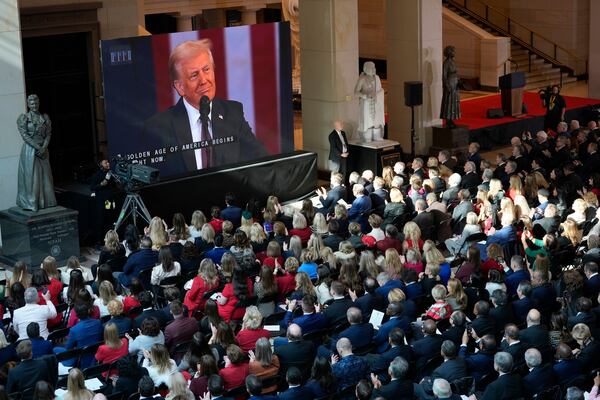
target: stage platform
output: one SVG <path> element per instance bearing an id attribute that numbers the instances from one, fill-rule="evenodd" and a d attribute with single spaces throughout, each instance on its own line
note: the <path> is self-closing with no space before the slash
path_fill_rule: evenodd
<path id="1" fill-rule="evenodd" d="M 496 119 L 490 119 L 485 116 L 488 109 L 501 108 L 501 98 L 499 94 L 461 100 L 461 119 L 455 121 L 457 125 L 467 125 L 469 129 L 469 142 L 475 141 L 480 143 L 483 149 L 489 149 L 510 144 L 510 139 L 514 136 L 520 136 L 523 131 L 527 130 L 533 133 L 543 129 L 545 109 L 542 105 L 539 95 L 535 92 L 525 92 L 523 100 L 527 107 L 529 113 L 518 118 L 508 117 Z M 596 99 L 568 96 L 564 96 L 567 106 L 567 111 L 565 117 L 567 121 L 574 119 L 579 120 L 583 126 L 588 123 L 590 106 L 600 105 L 600 99 Z"/>

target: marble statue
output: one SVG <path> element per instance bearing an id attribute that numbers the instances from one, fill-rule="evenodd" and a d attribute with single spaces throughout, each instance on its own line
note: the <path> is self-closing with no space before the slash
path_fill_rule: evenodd
<path id="1" fill-rule="evenodd" d="M 361 140 L 368 142 L 375 140 L 382 140 L 384 128 L 384 93 L 380 79 L 376 74 L 375 63 L 368 61 L 363 64 L 363 71 L 360 75 L 356 84 L 354 92 L 359 98 L 359 106 L 358 131 Z"/>
<path id="2" fill-rule="evenodd" d="M 282 8 L 283 20 L 290 22 L 292 55 L 292 84 L 294 92 L 300 93 L 300 23 L 299 0 L 282 0 Z"/>
<path id="3" fill-rule="evenodd" d="M 39 113 L 39 99 L 37 95 L 33 94 L 27 97 L 28 112 L 20 115 L 17 120 L 18 129 L 24 142 L 21 151 L 18 170 L 18 179 L 17 206 L 25 210 L 37 211 L 57 205 L 54 191 L 52 174 L 49 159 L 48 147 L 51 137 L 51 122 L 48 115 Z"/>
<path id="4" fill-rule="evenodd" d="M 460 99 L 458 87 L 459 79 L 458 77 L 456 64 L 454 60 L 455 54 L 455 46 L 447 46 L 444 50 L 444 55 L 445 59 L 443 63 L 443 67 L 442 71 L 443 75 L 443 94 L 440 114 L 440 118 L 446 120 L 446 126 L 450 128 L 457 127 L 453 121 L 460 118 Z"/>

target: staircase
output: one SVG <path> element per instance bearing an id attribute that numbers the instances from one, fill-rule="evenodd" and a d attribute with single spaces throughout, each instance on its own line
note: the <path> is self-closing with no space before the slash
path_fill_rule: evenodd
<path id="1" fill-rule="evenodd" d="M 502 14 L 478 0 L 478 10 L 485 10 L 484 16 L 474 9 L 470 10 L 454 1 L 444 0 L 444 6 L 453 12 L 490 33 L 497 36 L 507 36 L 511 38 L 511 58 L 517 65 L 512 64 L 512 70 L 525 72 L 526 78 L 525 90 L 538 90 L 555 84 L 565 86 L 577 82 L 578 78 L 575 74 L 574 69 L 549 56 L 545 57 L 536 54 L 536 49 L 529 45 L 513 35 L 509 34 L 506 29 L 501 29 L 493 23 L 489 22 L 487 18 L 492 11 L 497 16 Z M 554 58 L 556 57 L 557 49 L 562 50 L 558 45 L 551 43 L 554 47 Z M 509 32 L 511 27 L 511 18 L 505 17 L 508 22 L 507 26 Z M 533 43 L 535 33 L 531 32 L 530 36 Z M 584 79 L 587 74 L 586 68 L 586 74 L 579 76 Z"/>

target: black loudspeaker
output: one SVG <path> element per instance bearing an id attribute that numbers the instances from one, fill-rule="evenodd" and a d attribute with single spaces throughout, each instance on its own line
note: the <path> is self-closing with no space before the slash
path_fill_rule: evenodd
<path id="1" fill-rule="evenodd" d="M 409 107 L 417 106 L 422 105 L 423 101 L 423 83 L 420 81 L 413 81 L 409 82 L 404 82 L 404 89 L 405 105 Z"/>
<path id="2" fill-rule="evenodd" d="M 504 111 L 501 109 L 488 109 L 487 112 L 487 118 L 492 119 L 503 118 L 504 116 Z"/>

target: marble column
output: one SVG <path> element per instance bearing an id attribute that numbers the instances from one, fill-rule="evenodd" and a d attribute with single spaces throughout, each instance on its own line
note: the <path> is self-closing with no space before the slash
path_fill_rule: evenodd
<path id="1" fill-rule="evenodd" d="M 358 110 L 358 104 L 353 92 L 358 75 L 358 23 L 357 0 L 301 0 L 300 5 L 300 46 L 302 101 L 302 128 L 304 149 L 316 152 L 320 169 L 326 169 L 329 150 L 328 135 L 333 129 L 332 123 L 336 118 L 345 122 L 345 131 L 350 135 L 356 130 Z"/>
<path id="2" fill-rule="evenodd" d="M 589 76 L 588 83 L 588 97 L 593 98 L 600 99 L 600 40 L 591 40 L 597 33 L 595 24 L 590 24 L 589 29 L 589 51 L 588 72 Z M 590 21 L 597 21 L 600 17 L 600 3 L 596 0 L 590 0 L 590 13 L 589 15 Z"/>
<path id="3" fill-rule="evenodd" d="M 15 206 L 17 190 L 17 172 L 22 140 L 17 129 L 16 120 L 19 115 L 26 111 L 24 73 L 22 54 L 18 0 L 2 0 L 0 4 L 0 105 L 0 133 L 0 179 L 0 210 Z"/>
<path id="4" fill-rule="evenodd" d="M 431 127 L 441 123 L 439 115 L 442 92 L 441 71 L 443 59 L 442 50 L 442 7 L 441 0 L 387 0 L 386 7 L 387 54 L 388 106 L 388 139 L 399 141 L 405 154 L 410 153 L 411 109 L 404 104 L 404 81 L 423 81 L 423 105 L 415 108 L 415 119 L 416 139 L 415 144 L 416 154 L 427 154 L 432 142 Z"/>

